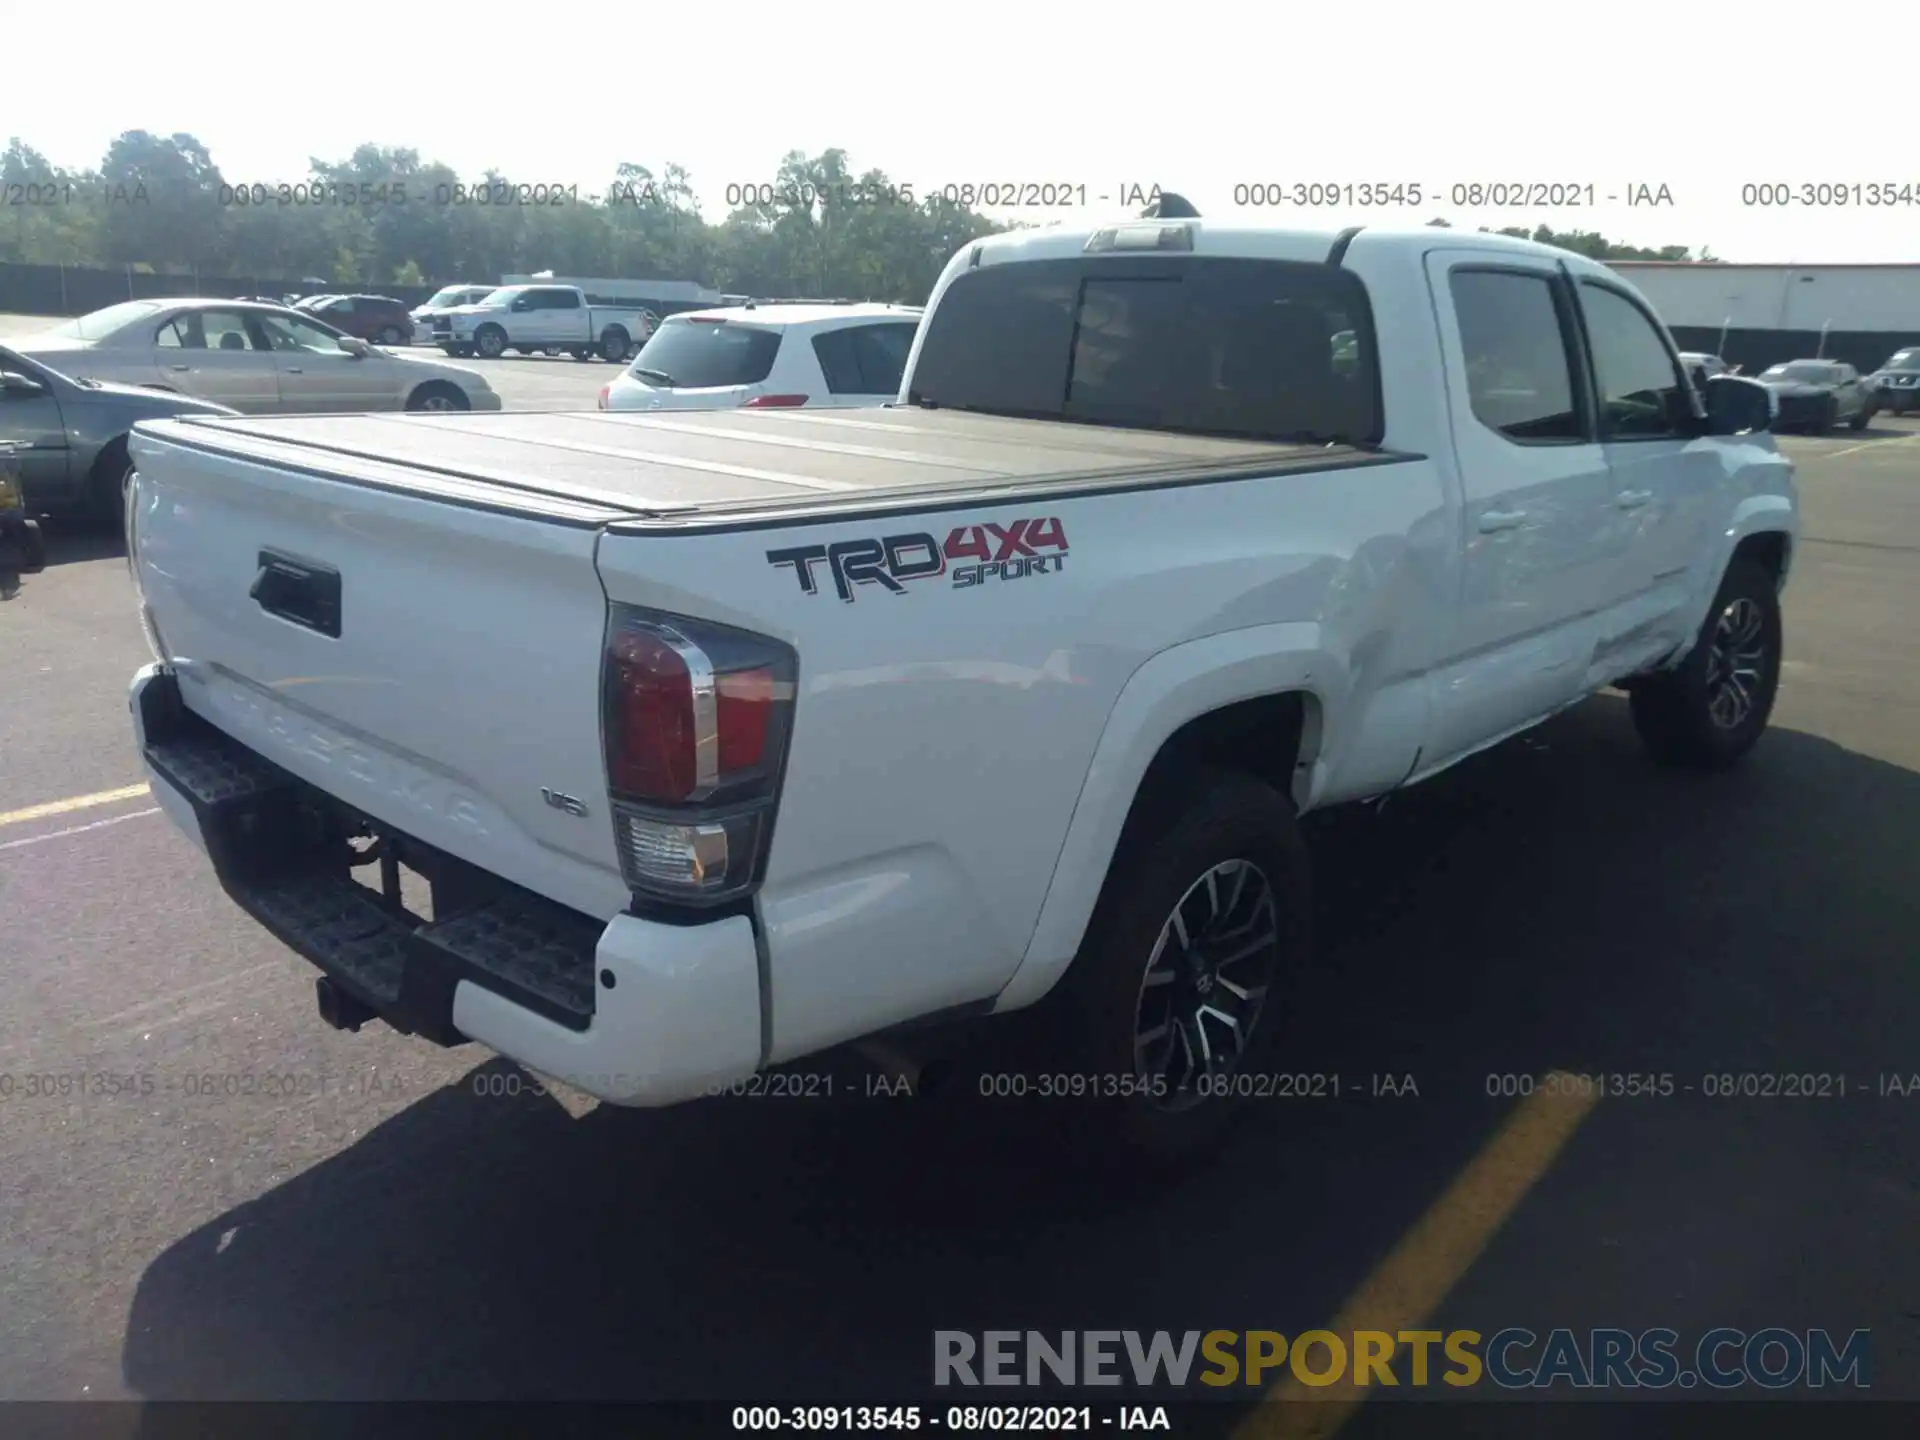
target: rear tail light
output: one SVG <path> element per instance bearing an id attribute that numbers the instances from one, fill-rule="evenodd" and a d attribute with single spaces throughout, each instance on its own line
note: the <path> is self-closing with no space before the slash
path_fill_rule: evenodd
<path id="1" fill-rule="evenodd" d="M 805 405 L 810 397 L 804 394 L 780 394 L 776 395 L 761 395 L 746 401 L 741 408 L 791 408 Z"/>
<path id="2" fill-rule="evenodd" d="M 610 610 L 603 679 L 605 761 L 622 873 L 634 894 L 687 903 L 710 904 L 737 899 L 759 883 L 770 842 L 794 704 L 797 657 L 793 649 L 771 638 L 724 626 L 614 604 Z"/>
<path id="3" fill-rule="evenodd" d="M 598 392 L 597 407 L 601 410 L 608 410 L 608 403 L 611 387 L 611 383 L 602 386 Z"/>

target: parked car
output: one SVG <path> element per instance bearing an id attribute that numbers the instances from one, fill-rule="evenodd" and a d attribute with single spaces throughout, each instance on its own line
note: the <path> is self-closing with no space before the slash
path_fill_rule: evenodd
<path id="1" fill-rule="evenodd" d="M 125 487 L 132 470 L 127 441 L 133 425 L 143 419 L 193 415 L 234 415 L 236 410 L 181 394 L 74 378 L 0 345 L 0 447 L 13 446 L 16 475 L 28 514 L 84 514 L 116 525 L 121 521 Z"/>
<path id="2" fill-rule="evenodd" d="M 1843 422 L 1856 432 L 1865 428 L 1879 408 L 1879 392 L 1865 382 L 1854 367 L 1843 362 L 1816 359 L 1787 361 L 1770 367 L 1755 378 L 1774 392 L 1779 406 L 1774 428 L 1781 430 L 1799 430 L 1811 434 L 1822 433 Z"/>
<path id="3" fill-rule="evenodd" d="M 1920 347 L 1904 347 L 1897 351 L 1877 370 L 1865 378 L 1878 393 L 1882 407 L 1894 415 L 1903 415 L 1920 406 Z"/>
<path id="4" fill-rule="evenodd" d="M 384 352 L 298 309 L 207 299 L 126 301 L 14 342 L 16 352 L 77 377 L 178 391 L 249 413 L 301 413 L 385 410 L 498 410 L 502 402 L 478 372 L 436 361 Z"/>
<path id="5" fill-rule="evenodd" d="M 922 309 L 882 304 L 745 306 L 693 312 L 667 317 L 653 333 L 625 373 L 601 389 L 598 404 L 602 410 L 636 410 L 881 405 L 895 400 Z"/>
<path id="6" fill-rule="evenodd" d="M 450 355 L 497 358 L 510 350 L 522 353 L 567 352 L 582 360 L 595 356 L 618 363 L 628 359 L 649 334 L 658 317 L 643 308 L 589 306 L 581 289 L 563 285 L 516 285 L 497 288 L 475 304 L 449 308 L 432 317 L 433 341 Z"/>
<path id="7" fill-rule="evenodd" d="M 1700 352 L 1681 352 L 1679 358 L 1695 381 L 1696 385 L 1704 386 L 1705 382 L 1717 376 L 1733 373 L 1725 361 L 1718 355 Z"/>
<path id="8" fill-rule="evenodd" d="M 377 295 L 338 295 L 324 298 L 304 308 L 323 321 L 341 331 L 384 346 L 399 347 L 412 343 L 414 324 L 406 305 L 401 301 Z"/>
<path id="9" fill-rule="evenodd" d="M 903 1026 L 1028 1009 L 997 1070 L 1076 1078 L 1058 1135 L 1157 1154 L 1206 1143 L 1311 1025 L 1307 811 L 1390 795 L 1617 683 L 1645 745 L 1664 764 L 1720 770 L 1745 757 L 1767 726 L 1782 663 L 1781 600 L 1800 528 L 1793 470 L 1768 433 L 1767 390 L 1740 378 L 1689 386 L 1669 334 L 1634 288 L 1601 263 L 1529 241 L 1462 231 L 1272 231 L 1162 219 L 997 234 L 969 243 L 937 280 L 892 408 L 504 415 L 484 427 L 391 425 L 371 418 L 149 422 L 136 430 L 133 558 L 156 655 L 130 687 L 136 738 L 157 804 L 207 852 L 228 896 L 316 968 L 322 1019 L 351 1030 L 374 1018 L 442 1045 L 475 1041 L 614 1104 L 663 1105 L 744 1083 L 764 1067 L 886 1032 L 899 1049 L 936 1043 Z M 429 877 L 431 920 L 405 909 L 402 866 Z M 377 855 L 382 892 L 353 874 Z"/>
<path id="10" fill-rule="evenodd" d="M 424 303 L 410 312 L 413 344 L 434 344 L 432 322 L 435 317 L 451 309 L 477 304 L 498 287 L 491 285 L 450 285 L 438 291 Z"/>

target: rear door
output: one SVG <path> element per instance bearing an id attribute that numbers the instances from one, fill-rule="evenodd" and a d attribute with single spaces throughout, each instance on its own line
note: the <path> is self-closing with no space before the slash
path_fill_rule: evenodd
<path id="1" fill-rule="evenodd" d="M 1610 515 L 1611 478 L 1595 424 L 1571 287 L 1555 262 L 1456 250 L 1430 252 L 1427 267 L 1440 325 L 1455 447 L 1464 490 L 1463 583 L 1454 658 L 1440 690 L 1430 762 L 1441 762 L 1547 714 L 1582 695 L 1594 645 L 1593 620 L 1611 580 L 1597 536 Z"/>
<path id="2" fill-rule="evenodd" d="M 380 355 L 359 359 L 345 351 L 331 332 L 305 318 L 289 314 L 257 314 L 254 329 L 259 342 L 269 350 L 278 375 L 281 411 L 293 413 L 333 413 L 396 409 L 397 403 L 391 367 L 399 362 Z"/>
<path id="3" fill-rule="evenodd" d="M 279 407 L 281 395 L 274 357 L 262 349 L 245 312 L 216 309 L 185 310 L 155 329 L 154 356 L 162 385 L 248 413 L 271 413 Z"/>
<path id="4" fill-rule="evenodd" d="M 917 322 L 887 321 L 842 326 L 814 335 L 811 348 L 819 366 L 826 393 L 818 397 L 818 403 L 837 405 L 881 405 L 896 399 L 906 361 L 917 329 Z"/>
<path id="5" fill-rule="evenodd" d="M 1693 419 L 1693 393 L 1669 338 L 1650 311 L 1625 290 L 1603 279 L 1582 275 L 1577 288 L 1598 400 L 1601 435 L 1611 481 L 1610 510 L 1602 535 L 1614 570 L 1600 642 L 1602 662 L 1615 672 L 1653 660 L 1687 637 L 1695 564 L 1712 551 L 1707 542 L 1725 461 L 1722 442 L 1702 434 Z"/>
<path id="6" fill-rule="evenodd" d="M 531 317 L 535 323 L 534 338 L 545 344 L 577 342 L 585 339 L 589 318 L 580 293 L 570 289 L 549 289 L 538 293 L 539 305 Z"/>

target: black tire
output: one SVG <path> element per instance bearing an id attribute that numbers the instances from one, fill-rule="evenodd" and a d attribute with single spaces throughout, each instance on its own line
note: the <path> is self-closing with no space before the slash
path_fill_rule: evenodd
<path id="1" fill-rule="evenodd" d="M 90 518 L 101 530 L 121 535 L 124 531 L 127 486 L 134 472 L 125 437 L 119 437 L 108 444 L 98 455 L 89 476 L 88 508 Z"/>
<path id="2" fill-rule="evenodd" d="M 442 381 L 432 381 L 419 386 L 409 396 L 405 407 L 408 412 L 431 412 L 446 413 L 471 411 L 471 404 L 467 396 L 455 385 Z"/>
<path id="3" fill-rule="evenodd" d="M 1873 417 L 1874 411 L 1864 408 L 1848 422 L 1850 429 L 1855 432 L 1865 431 Z"/>
<path id="4" fill-rule="evenodd" d="M 600 336 L 599 351 L 603 359 L 611 363 L 622 363 L 631 352 L 631 337 L 623 327 L 616 325 L 607 328 Z"/>
<path id="5" fill-rule="evenodd" d="M 1178 799 L 1156 807 L 1161 819 L 1128 826 L 1078 954 L 1056 989 L 1034 1009 L 1023 1059 L 1029 1096 L 1043 1076 L 1081 1076 L 1101 1088 L 1098 1099 L 1045 1100 L 1046 1105 L 1073 1107 L 1066 1130 L 1091 1147 L 1090 1160 L 1113 1159 L 1125 1166 L 1177 1162 L 1210 1150 L 1247 1106 L 1224 1080 L 1265 1072 L 1310 956 L 1308 855 L 1291 803 L 1262 781 L 1235 771 L 1198 770 L 1178 786 Z M 1244 985 L 1263 973 L 1268 987 L 1237 1058 L 1212 1081 L 1196 1081 L 1175 1052 L 1176 1027 L 1166 1038 L 1172 1070 L 1161 1095 L 1107 1093 L 1140 1085 L 1153 1068 L 1136 1061 L 1136 1036 L 1161 1027 L 1153 1007 L 1184 1002 L 1245 1005 L 1209 988 L 1236 974 Z M 1196 954 L 1172 940 L 1153 964 L 1162 931 L 1181 910 L 1192 938 L 1203 934 L 1206 914 L 1223 906 L 1229 938 L 1237 931 L 1233 916 L 1256 913 L 1261 880 L 1271 898 L 1271 949 L 1228 960 L 1209 982 L 1166 956 L 1176 950 Z M 1191 1023 L 1220 1040 L 1228 1033 L 1193 1013 Z M 1223 895 L 1230 873 L 1246 879 L 1234 897 Z M 1148 971 L 1171 976 L 1165 985 L 1147 985 Z M 1228 938 L 1222 944 L 1244 949 L 1244 941 Z"/>
<path id="6" fill-rule="evenodd" d="M 506 352 L 508 337 L 503 328 L 495 324 L 488 324 L 480 327 L 475 333 L 472 351 L 483 358 L 492 359 L 500 358 Z"/>
<path id="7" fill-rule="evenodd" d="M 593 361 L 596 357 L 592 349 L 583 346 L 571 347 L 569 353 L 575 361 Z"/>
<path id="8" fill-rule="evenodd" d="M 471 358 L 474 354 L 474 348 L 470 345 L 462 344 L 447 348 L 447 353 L 456 358 Z"/>
<path id="9" fill-rule="evenodd" d="M 1691 652 L 1677 669 L 1641 679 L 1630 691 L 1631 718 L 1643 743 L 1657 763 L 1684 768 L 1714 770 L 1729 767 L 1747 754 L 1765 731 L 1777 693 L 1783 649 L 1783 631 L 1775 575 L 1754 560 L 1738 557 L 1728 568 Z M 1732 679 L 1724 678 L 1731 667 L 1735 674 L 1751 668 L 1743 713 L 1728 695 Z"/>
<path id="10" fill-rule="evenodd" d="M 383 346 L 392 347 L 397 347 L 405 343 L 400 330 L 391 326 L 380 329 L 377 343 Z"/>

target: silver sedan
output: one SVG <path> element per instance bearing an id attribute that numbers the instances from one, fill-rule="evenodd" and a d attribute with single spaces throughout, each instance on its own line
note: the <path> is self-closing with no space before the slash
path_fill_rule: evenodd
<path id="1" fill-rule="evenodd" d="M 481 374 L 462 367 L 382 350 L 288 307 L 215 298 L 125 301 L 12 343 L 17 352 L 76 378 L 176 391 L 250 414 L 499 410 L 502 402 Z"/>

